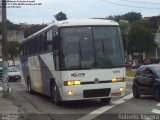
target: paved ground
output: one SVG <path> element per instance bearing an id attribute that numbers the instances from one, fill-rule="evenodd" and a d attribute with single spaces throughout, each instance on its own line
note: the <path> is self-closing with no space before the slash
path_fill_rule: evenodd
<path id="1" fill-rule="evenodd" d="M 18 115 L 18 111 L 19 107 L 14 104 L 12 98 L 14 97 L 10 96 L 9 96 L 6 98 L 3 97 L 3 89 L 1 81 L 0 83 L 0 120 L 8 120 L 12 119 L 13 120 L 17 120 L 18 116 L 17 113 Z"/>
<path id="2" fill-rule="evenodd" d="M 63 120 L 63 119 L 67 120 L 83 119 L 83 116 L 88 115 L 90 112 L 95 110 L 104 106 L 99 100 L 78 101 L 72 102 L 68 102 L 63 105 L 65 106 L 57 106 L 51 101 L 49 97 L 37 94 L 29 94 L 26 88 L 22 80 L 22 82 L 10 82 L 10 87 L 12 88 L 11 95 L 9 98 L 1 98 L 0 101 L 0 113 L 12 113 L 19 114 L 14 118 L 18 117 L 18 120 L 33 120 L 31 119 L 40 120 L 53 120 L 51 119 L 58 120 Z M 118 99 L 114 99 L 112 100 L 116 100 Z"/>

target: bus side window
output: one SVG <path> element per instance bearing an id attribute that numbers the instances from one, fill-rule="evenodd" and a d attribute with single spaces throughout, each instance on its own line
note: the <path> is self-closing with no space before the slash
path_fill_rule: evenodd
<path id="1" fill-rule="evenodd" d="M 58 32 L 54 32 L 53 35 L 53 43 L 52 41 L 53 45 L 53 52 L 55 65 L 55 69 L 58 70 L 59 70 L 59 43 L 60 45 L 59 41 Z"/>
<path id="2" fill-rule="evenodd" d="M 34 49 L 33 40 L 31 38 L 30 43 L 30 54 L 32 55 L 34 53 Z"/>
<path id="3" fill-rule="evenodd" d="M 52 49 L 52 45 L 53 33 L 52 29 L 48 31 L 47 34 L 47 50 L 51 51 Z"/>
<path id="4" fill-rule="evenodd" d="M 60 45 L 59 41 L 58 32 L 54 32 L 53 36 L 54 34 L 53 39 L 53 50 L 58 50 L 59 48 L 59 43 Z"/>
<path id="5" fill-rule="evenodd" d="M 40 44 L 41 48 L 41 52 L 47 51 L 46 50 L 46 46 L 47 48 L 46 41 L 47 41 L 46 38 L 46 33 L 42 33 L 44 34 L 41 34 L 41 46 Z"/>
<path id="6" fill-rule="evenodd" d="M 44 46 L 43 34 L 40 35 L 41 41 L 40 45 L 41 47 L 41 53 L 44 49 L 43 44 Z"/>
<path id="7" fill-rule="evenodd" d="M 35 45 L 34 43 L 35 51 L 35 53 L 39 53 L 40 46 L 39 43 L 40 45 L 39 40 L 40 40 L 38 35 L 37 37 L 35 37 L 34 41 Z"/>
<path id="8" fill-rule="evenodd" d="M 37 52 L 40 53 L 41 47 L 40 45 L 41 41 L 40 43 L 41 39 L 40 35 L 38 35 L 37 38 Z"/>
<path id="9" fill-rule="evenodd" d="M 27 43 L 26 46 L 26 54 L 29 55 L 29 51 L 30 47 L 29 48 L 30 41 L 25 42 Z"/>

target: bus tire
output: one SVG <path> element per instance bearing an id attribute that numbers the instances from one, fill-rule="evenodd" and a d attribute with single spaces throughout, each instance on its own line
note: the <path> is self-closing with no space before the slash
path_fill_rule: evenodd
<path id="1" fill-rule="evenodd" d="M 27 81 L 27 88 L 29 93 L 32 94 L 33 94 L 33 91 L 31 87 L 31 82 L 28 76 Z"/>
<path id="2" fill-rule="evenodd" d="M 61 106 L 63 102 L 60 100 L 59 96 L 59 92 L 56 84 L 54 82 L 51 87 L 51 98 L 54 103 L 58 106 Z"/>
<path id="3" fill-rule="evenodd" d="M 107 104 L 109 104 L 111 100 L 111 98 L 102 98 L 100 99 L 102 103 Z"/>

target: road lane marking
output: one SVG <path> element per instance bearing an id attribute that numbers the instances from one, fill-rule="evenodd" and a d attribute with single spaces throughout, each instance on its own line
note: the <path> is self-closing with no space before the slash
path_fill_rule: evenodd
<path id="1" fill-rule="evenodd" d="M 156 109 L 154 109 L 150 112 L 157 114 L 160 114 L 160 110 Z M 160 107 L 160 103 L 159 102 L 156 106 Z"/>
<path id="2" fill-rule="evenodd" d="M 159 103 L 156 105 L 160 107 L 160 103 Z"/>
<path id="3" fill-rule="evenodd" d="M 153 120 L 149 118 L 145 118 L 147 119 L 143 119 L 146 120 Z"/>
<path id="4" fill-rule="evenodd" d="M 160 114 L 160 110 L 154 109 L 150 112 L 157 114 Z"/>
<path id="5" fill-rule="evenodd" d="M 107 111 L 116 106 L 125 102 L 133 97 L 133 96 L 132 92 L 131 94 L 129 94 L 122 98 L 118 100 L 114 101 L 111 102 L 111 105 L 106 105 L 96 110 L 95 110 L 88 114 L 77 120 L 91 120 L 97 117 Z"/>
<path id="6" fill-rule="evenodd" d="M 3 89 L 3 87 L 0 87 L 0 91 L 4 90 Z"/>

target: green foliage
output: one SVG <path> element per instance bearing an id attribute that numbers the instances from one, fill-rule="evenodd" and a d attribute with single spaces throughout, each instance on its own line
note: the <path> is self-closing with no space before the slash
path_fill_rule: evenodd
<path id="1" fill-rule="evenodd" d="M 156 32 L 160 25 L 160 16 L 152 16 L 154 17 L 147 18 L 147 19 L 143 21 L 145 26 L 151 29 Z"/>
<path id="2" fill-rule="evenodd" d="M 8 20 L 7 21 L 7 28 L 10 30 L 21 30 L 20 26 L 18 24 L 14 24 L 14 23 Z"/>
<path id="3" fill-rule="evenodd" d="M 119 22 L 122 18 L 122 16 L 120 15 L 113 15 L 115 16 L 110 16 L 106 17 L 106 19 L 111 20 L 113 20 Z"/>
<path id="4" fill-rule="evenodd" d="M 130 23 L 141 20 L 142 18 L 142 17 L 141 13 L 131 12 L 121 15 L 108 16 L 107 19 L 112 20 L 119 22 L 121 20 L 128 20 Z"/>
<path id="5" fill-rule="evenodd" d="M 15 24 L 12 22 L 8 20 L 7 21 L 7 29 L 12 30 L 21 30 L 20 26 L 16 24 Z M 2 22 L 0 22 L 0 34 L 3 32 L 1 31 L 2 29 Z"/>
<path id="6" fill-rule="evenodd" d="M 47 26 L 46 24 L 41 24 L 43 25 L 33 25 L 30 27 L 25 29 L 24 32 L 24 36 L 25 38 L 33 34 Z"/>
<path id="7" fill-rule="evenodd" d="M 11 58 L 14 63 L 14 59 L 19 55 L 20 51 L 20 46 L 19 42 L 15 41 L 8 41 L 8 54 L 9 58 Z"/>
<path id="8" fill-rule="evenodd" d="M 59 14 L 54 15 L 54 16 L 57 21 L 66 20 L 67 19 L 66 14 L 61 11 L 62 12 L 57 13 Z"/>
<path id="9" fill-rule="evenodd" d="M 124 14 L 124 19 L 129 21 L 130 23 L 141 20 L 142 18 L 142 17 L 141 13 L 132 12 L 128 12 L 130 13 Z"/>
<path id="10" fill-rule="evenodd" d="M 155 43 L 154 42 L 154 35 L 152 31 L 148 28 L 147 28 L 144 26 L 140 24 L 133 24 L 130 29 L 128 36 L 128 52 L 131 53 L 138 52 L 142 52 L 149 51 L 154 48 Z"/>

